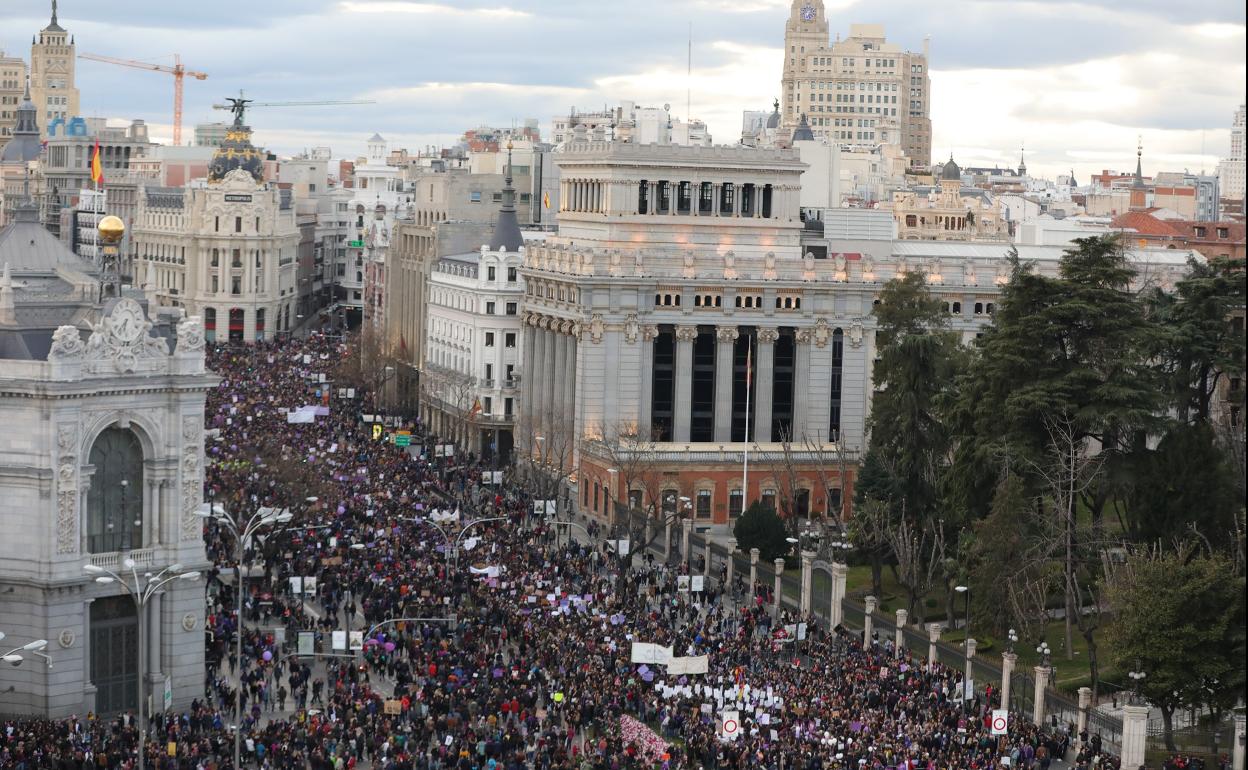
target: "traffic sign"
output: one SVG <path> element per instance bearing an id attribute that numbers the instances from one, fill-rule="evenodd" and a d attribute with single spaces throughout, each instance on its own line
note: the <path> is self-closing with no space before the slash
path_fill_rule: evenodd
<path id="1" fill-rule="evenodd" d="M 724 738 L 731 739 L 736 739 L 740 733 L 739 711 L 724 711 L 721 715 L 722 722 L 721 733 Z"/>
<path id="2" fill-rule="evenodd" d="M 991 735 L 1008 735 L 1008 710 L 993 710 L 991 720 Z"/>

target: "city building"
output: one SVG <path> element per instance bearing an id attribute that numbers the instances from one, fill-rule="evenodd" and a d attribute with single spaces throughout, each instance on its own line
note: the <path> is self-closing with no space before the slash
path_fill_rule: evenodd
<path id="1" fill-rule="evenodd" d="M 355 326 L 366 320 L 372 332 L 384 328 L 384 309 L 385 263 L 395 219 L 402 205 L 410 204 L 410 196 L 406 196 L 402 168 L 388 164 L 388 144 L 382 136 L 374 134 L 367 143 L 367 156 L 357 159 L 354 165 L 354 194 L 349 205 L 353 215 L 354 238 L 347 242 L 344 272 L 339 279 L 335 300 L 345 312 L 349 325 Z"/>
<path id="2" fill-rule="evenodd" d="M 712 145 L 712 139 L 704 122 L 699 120 L 674 118 L 669 104 L 662 107 L 640 107 L 631 101 L 622 101 L 618 107 L 600 112 L 577 112 L 574 107 L 569 115 L 557 116 L 552 119 L 552 142 L 557 146 L 573 140 L 578 129 L 583 130 L 585 137 L 597 140 L 614 140 L 620 127 L 626 123 L 631 125 L 632 141 L 638 144 Z"/>
<path id="3" fill-rule="evenodd" d="M 425 360 L 421 375 L 422 420 L 440 436 L 449 438 L 461 448 L 495 461 L 499 467 L 510 462 L 519 396 L 519 368 L 523 353 L 521 346 L 522 329 L 520 306 L 525 294 L 519 271 L 524 259 L 524 240 L 519 225 L 511 176 L 505 177 L 504 200 L 489 243 L 474 253 L 442 257 L 432 264 L 428 277 Z"/>
<path id="4" fill-rule="evenodd" d="M 894 192 L 890 207 L 897 221 L 899 238 L 905 240 L 1005 241 L 1009 239 L 1010 229 L 1001 209 L 988 192 L 978 188 L 964 186 L 962 171 L 952 158 L 944 165 L 936 189 L 920 186 Z"/>
<path id="5" fill-rule="evenodd" d="M 892 144 L 900 146 L 912 168 L 928 168 L 931 163 L 930 78 L 927 40 L 922 53 L 909 52 L 886 40 L 882 25 L 852 24 L 847 39 L 831 41 L 823 0 L 793 0 L 790 18 L 786 24 L 781 95 L 782 126 L 790 131 L 796 130 L 804 114 L 815 136 L 841 142 L 863 144 Z"/>
<path id="6" fill-rule="evenodd" d="M 168 691 L 172 708 L 183 710 L 204 693 L 204 585 L 182 581 L 168 584 L 148 606 L 145 677 L 140 688 L 137 641 L 140 628 L 133 601 L 116 586 L 98 583 L 83 568 L 86 563 L 121 572 L 130 558 L 140 575 L 178 563 L 186 570 L 208 569 L 200 519 L 194 515 L 203 501 L 204 398 L 218 379 L 205 371 L 203 335 L 197 319 L 154 307 L 106 283 L 95 266 L 78 258 L 39 224 L 37 204 L 28 199 L 16 207 L 14 221 L 0 232 L 0 412 L 7 438 L 0 447 L 0 576 L 0 616 L 11 639 L 46 639 L 50 666 L 31 656 L 20 668 L 5 667 L 5 712 L 54 719 L 93 713 L 102 718 L 137 710 L 140 696 L 162 705 Z"/>
<path id="7" fill-rule="evenodd" d="M 291 192 L 263 179 L 263 154 L 250 143 L 251 129 L 236 120 L 225 145 L 217 149 L 206 180 L 196 180 L 183 188 L 144 186 L 141 190 L 133 237 L 137 255 L 134 281 L 162 306 L 182 307 L 203 319 L 204 335 L 211 341 L 250 342 L 268 340 L 291 330 L 297 318 L 296 258 L 301 238 Z"/>
<path id="8" fill-rule="evenodd" d="M 11 219 L 14 208 L 29 196 L 39 201 L 41 177 L 35 176 L 36 164 L 42 151 L 36 107 L 30 97 L 30 91 L 27 87 L 22 104 L 17 111 L 17 117 L 13 132 L 8 141 L 0 151 L 0 227 Z"/>
<path id="9" fill-rule="evenodd" d="M 1230 154 L 1219 163 L 1218 172 L 1222 197 L 1230 200 L 1239 201 L 1241 212 L 1245 191 L 1245 104 L 1240 104 L 1234 115 L 1231 129 Z"/>
<path id="10" fill-rule="evenodd" d="M 0 149 L 1 151 L 12 134 L 17 122 L 17 111 L 23 100 L 27 81 L 27 69 L 25 61 L 19 57 L 9 57 L 0 49 Z"/>
<path id="11" fill-rule="evenodd" d="M 1114 218 L 1110 225 L 1111 229 L 1121 233 L 1126 240 L 1133 241 L 1141 248 L 1165 248 L 1197 251 L 1207 259 L 1220 258 L 1244 259 L 1246 255 L 1245 224 L 1241 221 L 1196 221 L 1173 217 L 1165 219 L 1159 218 L 1159 210 L 1130 211 Z"/>
<path id="12" fill-rule="evenodd" d="M 697 527 L 728 527 L 749 500 L 778 501 L 794 488 L 789 510 L 800 515 L 837 511 L 852 495 L 854 468 L 865 447 L 876 345 L 873 306 L 885 282 L 908 271 L 922 272 L 948 307 L 952 326 L 968 343 L 990 323 L 1001 284 L 1008 280 L 1011 243 L 897 240 L 889 212 L 855 209 L 826 209 L 823 221 L 801 221 L 798 183 L 804 166 L 793 150 L 738 147 L 688 147 L 573 141 L 559 155 L 563 202 L 558 234 L 527 246 L 524 261 L 524 359 L 516 452 L 561 476 L 577 509 L 605 517 L 612 500 L 673 508 L 687 497 Z M 1130 253 L 1162 285 L 1172 285 L 1185 273 L 1189 250 L 1149 249 Z M 1062 246 L 1019 246 L 1020 258 L 1054 275 L 1064 250 Z M 657 467 L 658 489 L 625 478 L 639 461 Z M 743 461 L 749 451 L 748 491 L 742 492 Z"/>
<path id="13" fill-rule="evenodd" d="M 78 90 L 75 83 L 76 59 L 76 47 L 73 37 L 58 24 L 57 1 L 53 0 L 51 22 L 38 33 L 36 40 L 32 41 L 30 66 L 31 96 L 37 110 L 37 120 L 41 137 L 46 138 L 49 124 L 58 119 L 67 121 L 80 115 Z"/>
<path id="14" fill-rule="evenodd" d="M 110 127 L 103 121 L 88 121 L 77 117 L 67 121 L 57 117 L 48 125 L 45 152 L 40 156 L 39 173 L 42 177 L 44 225 L 57 237 L 61 237 L 62 211 L 75 210 L 81 191 L 94 188 L 91 174 L 92 160 L 98 142 L 104 179 L 102 187 L 108 189 L 111 183 L 131 182 L 131 160 L 142 157 L 156 146 L 149 138 L 146 124 L 141 120 L 135 120 L 125 127 Z"/>
<path id="15" fill-rule="evenodd" d="M 224 122 L 198 123 L 194 129 L 194 147 L 210 147 L 214 148 L 222 146 L 230 129 L 230 124 Z"/>

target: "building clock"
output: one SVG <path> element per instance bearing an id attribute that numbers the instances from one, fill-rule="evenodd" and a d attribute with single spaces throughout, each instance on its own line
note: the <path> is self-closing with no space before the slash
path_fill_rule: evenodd
<path id="1" fill-rule="evenodd" d="M 816 8 L 808 3 L 801 8 L 801 17 L 803 21 L 810 22 L 816 19 Z"/>

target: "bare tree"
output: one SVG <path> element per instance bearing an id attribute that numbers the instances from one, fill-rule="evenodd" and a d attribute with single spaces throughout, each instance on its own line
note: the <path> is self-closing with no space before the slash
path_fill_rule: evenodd
<path id="1" fill-rule="evenodd" d="M 798 530 L 798 499 L 803 488 L 800 483 L 801 479 L 800 464 L 795 452 L 791 427 L 783 426 L 780 433 L 780 458 L 769 463 L 772 478 L 777 490 L 777 502 L 778 512 L 791 536 L 796 537 Z M 755 451 L 761 455 L 761 448 L 755 443 Z M 808 497 L 807 510 L 809 511 L 810 502 Z"/>

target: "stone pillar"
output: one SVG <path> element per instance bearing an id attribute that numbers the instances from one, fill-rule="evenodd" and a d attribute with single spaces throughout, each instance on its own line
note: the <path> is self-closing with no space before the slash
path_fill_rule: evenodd
<path id="1" fill-rule="evenodd" d="M 903 650 L 905 649 L 904 630 L 908 617 L 908 611 L 905 609 L 899 609 L 895 611 L 895 656 L 899 658 L 903 657 Z"/>
<path id="2" fill-rule="evenodd" d="M 664 536 L 664 557 L 665 561 L 670 560 L 671 540 L 672 523 L 670 517 L 665 521 Z"/>
<path id="3" fill-rule="evenodd" d="M 1035 684 L 1033 700 L 1033 720 L 1036 725 L 1043 726 L 1046 713 L 1046 693 L 1052 669 L 1050 667 L 1037 665 L 1033 670 L 1035 675 Z M 1124 715 L 1124 747 L 1126 740 L 1126 724 Z M 1139 762 L 1136 763 L 1137 767 L 1142 761 L 1142 754 Z M 1131 766 L 1124 763 L 1124 767 Z"/>
<path id="4" fill-rule="evenodd" d="M 735 568 L 735 561 L 734 557 L 737 549 L 737 542 L 735 538 L 729 538 L 726 545 L 728 550 L 725 578 L 726 585 L 723 588 L 730 589 L 733 583 Z"/>
<path id="5" fill-rule="evenodd" d="M 550 428 L 551 432 L 566 432 L 558 447 L 552 446 L 553 436 L 548 436 L 548 446 L 553 450 L 557 449 L 556 455 L 562 455 L 566 449 L 571 430 L 564 420 L 564 412 L 568 399 L 569 389 L 575 385 L 565 378 L 568 360 L 569 337 L 562 332 L 563 322 L 556 322 L 552 325 L 551 334 L 553 335 L 555 355 L 554 368 L 550 385 L 552 396 L 550 412 L 551 416 Z"/>
<path id="6" fill-rule="evenodd" d="M 522 376 L 521 387 L 521 407 L 522 421 L 527 422 L 527 435 L 523 438 L 526 447 L 532 447 L 532 438 L 537 432 L 537 423 L 534 418 L 533 403 L 537 385 L 535 375 L 537 369 L 535 363 L 538 353 L 536 341 L 538 337 L 531 315 L 525 319 L 523 346 L 521 353 Z"/>
<path id="7" fill-rule="evenodd" d="M 1077 750 L 1082 748 L 1082 744 L 1078 737 L 1084 732 L 1087 726 L 1088 713 L 1092 700 L 1092 690 L 1088 687 L 1080 687 L 1078 690 L 1078 709 L 1077 722 L 1075 734 L 1072 738 Z"/>
<path id="8" fill-rule="evenodd" d="M 681 526 L 682 530 L 681 537 L 681 553 L 684 566 L 688 569 L 691 567 L 690 542 L 690 537 L 693 523 L 691 519 L 686 518 L 681 521 Z"/>
<path id="9" fill-rule="evenodd" d="M 577 375 L 577 357 L 579 340 L 573 328 L 573 324 L 568 323 L 567 333 L 564 338 L 567 349 L 567 360 L 563 375 L 566 384 L 566 398 L 562 406 L 565 422 L 560 423 L 566 426 L 567 441 L 569 450 L 575 447 L 576 443 L 573 439 L 575 435 L 577 390 L 576 385 L 579 381 Z M 573 461 L 570 451 L 569 453 L 569 462 Z"/>
<path id="10" fill-rule="evenodd" d="M 1009 709 L 1010 707 L 1009 698 L 1010 700 L 1012 673 L 1017 661 L 1017 655 L 1012 652 L 1007 652 L 1002 654 L 1002 677 L 1000 695 L 1000 708 Z"/>
<path id="11" fill-rule="evenodd" d="M 754 365 L 755 389 L 754 413 L 753 418 L 754 436 L 756 443 L 767 443 L 771 442 L 774 351 L 774 344 L 778 338 L 778 330 L 770 328 L 758 329 L 757 338 L 758 343 L 756 360 Z"/>
<path id="12" fill-rule="evenodd" d="M 1245 747 L 1246 719 L 1245 714 L 1239 713 L 1234 716 L 1234 732 L 1232 742 L 1232 770 L 1245 770 Z"/>
<path id="13" fill-rule="evenodd" d="M 873 613 L 876 611 L 878 599 L 874 596 L 867 596 L 865 599 L 864 628 L 863 643 L 864 649 L 870 649 L 873 645 Z"/>
<path id="14" fill-rule="evenodd" d="M 640 395 L 638 413 L 638 431 L 640 441 L 647 442 L 652 436 L 653 367 L 654 357 L 654 341 L 658 334 L 658 326 L 648 325 L 641 328 L 641 363 L 639 375 L 641 379 L 639 386 Z"/>
<path id="15" fill-rule="evenodd" d="M 832 579 L 831 602 L 829 614 L 829 628 L 833 629 L 843 623 L 843 603 L 847 590 L 848 564 L 832 562 Z"/>
<path id="16" fill-rule="evenodd" d="M 557 350 L 555 332 L 551 330 L 549 320 L 546 328 L 540 330 L 540 334 L 545 337 L 544 355 L 542 361 L 543 376 L 542 389 L 537 395 L 541 403 L 541 409 L 543 433 L 547 438 L 546 451 L 549 452 L 552 448 L 550 443 L 551 439 L 550 433 L 554 431 L 557 426 L 553 423 L 554 405 L 555 381 L 557 375 L 556 362 Z"/>
<path id="17" fill-rule="evenodd" d="M 785 565 L 785 561 L 783 557 L 779 557 L 774 560 L 774 567 L 775 571 L 774 580 L 774 615 L 778 620 L 782 607 L 782 576 Z"/>
<path id="18" fill-rule="evenodd" d="M 1120 766 L 1125 769 L 1140 767 L 1144 763 L 1147 740 L 1147 726 L 1149 711 L 1148 705 L 1125 705 L 1123 709 L 1123 723 L 1122 746 Z"/>
<path id="19" fill-rule="evenodd" d="M 811 382 L 810 372 L 812 332 L 808 329 L 796 331 L 794 342 L 794 377 L 793 402 L 792 439 L 795 445 L 801 442 L 805 433 L 808 411 L 808 400 L 812 393 L 821 394 L 827 389 L 807 384 Z"/>
<path id="20" fill-rule="evenodd" d="M 801 551 L 801 588 L 800 609 L 801 615 L 806 618 L 811 612 L 813 561 L 816 555 L 814 551 L 805 550 Z"/>
<path id="21" fill-rule="evenodd" d="M 704 544 L 703 574 L 704 578 L 709 579 L 711 575 L 713 554 L 712 549 L 712 541 L 709 534 L 705 535 Z"/>
<path id="22" fill-rule="evenodd" d="M 646 514 L 644 525 L 644 531 L 643 544 L 647 545 L 651 542 L 652 526 L 652 521 L 650 515 Z"/>
<path id="23" fill-rule="evenodd" d="M 696 326 L 681 325 L 676 328 L 676 350 L 674 380 L 675 393 L 673 422 L 674 426 L 673 440 L 678 443 L 690 441 L 692 380 L 693 366 L 693 347 L 698 333 Z"/>
<path id="24" fill-rule="evenodd" d="M 928 626 L 929 640 L 928 663 L 927 667 L 929 672 L 934 671 L 938 655 L 937 646 L 943 629 L 940 623 L 930 623 Z"/>
<path id="25" fill-rule="evenodd" d="M 757 565 L 759 561 L 760 553 L 759 548 L 750 548 L 750 566 L 749 593 L 751 598 L 755 595 L 756 591 L 757 575 Z"/>
<path id="26" fill-rule="evenodd" d="M 973 638 L 970 638 L 965 641 L 966 647 L 966 658 L 969 660 L 973 660 L 976 654 L 977 644 L 977 640 Z"/>
<path id="27" fill-rule="evenodd" d="M 717 443 L 727 443 L 731 441 L 733 373 L 734 364 L 733 357 L 734 341 L 739 337 L 736 326 L 717 326 L 717 338 L 715 370 L 714 439 Z"/>

